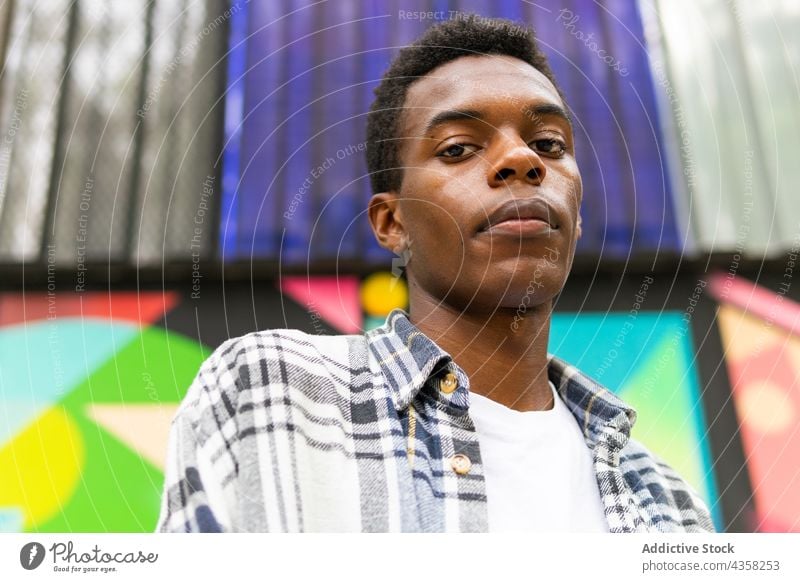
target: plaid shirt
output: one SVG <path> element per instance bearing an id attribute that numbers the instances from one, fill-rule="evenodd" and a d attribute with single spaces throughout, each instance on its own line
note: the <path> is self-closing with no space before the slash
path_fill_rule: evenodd
<path id="1" fill-rule="evenodd" d="M 291 329 L 257 332 L 226 341 L 205 361 L 174 418 L 171 430 L 159 531 L 203 531 L 316 532 L 323 531 L 488 532 L 487 497 L 478 438 L 469 413 L 469 384 L 467 376 L 448 354 L 412 324 L 403 310 L 395 309 L 382 326 L 363 335 L 315 336 Z M 633 409 L 571 366 L 551 356 L 548 375 L 581 428 L 592 455 L 599 490 L 610 532 L 714 531 L 708 511 L 697 495 L 671 468 L 629 437 L 636 415 Z M 455 472 L 449 460 L 458 453 L 472 461 L 468 471 Z M 439 389 L 447 373 L 455 374 L 458 386 L 453 391 Z"/>

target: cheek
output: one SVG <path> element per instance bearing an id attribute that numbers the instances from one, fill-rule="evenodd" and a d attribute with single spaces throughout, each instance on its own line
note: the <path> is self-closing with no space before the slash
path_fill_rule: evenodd
<path id="1" fill-rule="evenodd" d="M 403 214 L 412 244 L 431 246 L 433 252 L 450 254 L 463 252 L 465 234 L 461 230 L 464 219 L 463 203 L 458 198 L 447 191 L 448 179 L 440 173 L 429 171 L 415 171 L 403 185 L 401 200 Z"/>
<path id="2" fill-rule="evenodd" d="M 412 264 L 415 258 L 418 263 L 424 263 L 427 269 L 432 269 L 444 278 L 450 280 L 455 277 L 464 264 L 465 258 L 465 249 L 464 236 L 457 226 L 456 218 L 443 209 L 427 203 L 421 203 L 416 205 L 412 220 L 413 226 L 409 232 L 410 246 L 413 258 Z"/>
<path id="3" fill-rule="evenodd" d="M 552 202 L 560 206 L 560 210 L 568 223 L 566 227 L 570 236 L 576 231 L 577 221 L 582 200 L 582 183 L 580 175 L 577 171 L 577 167 L 573 165 L 564 168 L 559 172 L 555 172 L 551 175 L 552 180 L 549 185 L 550 190 L 553 195 L 551 198 Z"/>
<path id="4" fill-rule="evenodd" d="M 581 205 L 583 192 L 581 176 L 576 164 L 573 163 L 567 168 L 567 172 L 563 175 L 564 187 L 567 194 L 566 200 L 574 214 L 577 215 Z"/>

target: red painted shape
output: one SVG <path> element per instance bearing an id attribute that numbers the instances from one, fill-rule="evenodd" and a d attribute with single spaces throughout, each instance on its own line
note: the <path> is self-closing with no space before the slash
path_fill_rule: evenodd
<path id="1" fill-rule="evenodd" d="M 356 277 L 319 276 L 313 277 L 289 276 L 282 278 L 280 287 L 281 291 L 303 306 L 309 311 L 317 314 L 334 328 L 345 334 L 359 334 L 363 323 L 363 318 L 358 295 L 359 283 Z"/>
<path id="2" fill-rule="evenodd" d="M 782 327 L 794 334 L 800 335 L 800 305 L 784 295 L 785 293 L 774 292 L 738 276 L 731 277 L 726 274 L 717 272 L 709 277 L 709 291 L 718 301 L 732 304 L 750 314 Z"/>
<path id="3" fill-rule="evenodd" d="M 755 527 L 760 531 L 800 531 L 800 521 L 790 524 L 800 513 L 800 471 L 796 462 L 800 455 L 800 432 L 795 421 L 781 431 L 764 432 L 746 421 L 749 414 L 759 414 L 758 411 L 747 410 L 741 396 L 748 386 L 758 382 L 767 382 L 783 389 L 786 399 L 786 405 L 795 411 L 800 410 L 800 390 L 790 353 L 782 342 L 776 342 L 757 354 L 736 360 L 728 360 L 728 368 L 732 386 L 732 391 L 740 426 L 740 431 L 752 487 L 755 506 Z M 781 336 L 785 336 L 785 332 L 775 330 Z"/>
<path id="4" fill-rule="evenodd" d="M 51 295 L 46 292 L 0 293 L 0 326 L 19 324 L 28 321 L 69 317 L 99 318 L 132 322 L 144 327 L 150 325 L 161 318 L 163 314 L 176 306 L 180 300 L 180 295 L 176 292 L 131 291 L 119 292 L 85 292 L 79 293 L 59 291 Z"/>

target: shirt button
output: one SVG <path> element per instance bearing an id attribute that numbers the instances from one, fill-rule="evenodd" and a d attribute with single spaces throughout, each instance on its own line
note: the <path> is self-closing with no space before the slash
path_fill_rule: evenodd
<path id="1" fill-rule="evenodd" d="M 449 394 L 455 391 L 458 386 L 458 381 L 456 376 L 453 372 L 448 372 L 445 377 L 440 380 L 440 388 L 444 393 Z"/>
<path id="2" fill-rule="evenodd" d="M 451 469 L 458 474 L 461 475 L 467 474 L 471 468 L 471 461 L 466 455 L 462 454 L 457 454 L 450 458 Z"/>

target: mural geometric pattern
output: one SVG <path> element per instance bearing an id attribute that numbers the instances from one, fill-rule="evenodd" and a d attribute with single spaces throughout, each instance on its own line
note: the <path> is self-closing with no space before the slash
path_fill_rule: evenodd
<path id="1" fill-rule="evenodd" d="M 731 391 L 749 474 L 755 515 L 745 515 L 753 532 L 800 532 L 800 381 L 800 305 L 779 294 L 739 278 L 733 279 L 720 275 L 711 281 L 710 289 L 722 303 L 718 310 L 718 319 L 731 385 Z"/>
<path id="2" fill-rule="evenodd" d="M 5 485 L 0 489 L 0 531 L 65 532 L 146 532 L 154 529 L 160 507 L 165 449 L 170 420 L 203 360 L 224 338 L 259 329 L 294 327 L 310 333 L 351 333 L 376 326 L 393 307 L 406 307 L 407 293 L 403 282 L 379 273 L 360 281 L 355 277 L 325 278 L 285 278 L 273 291 L 259 290 L 258 321 L 254 321 L 251 301 L 230 299 L 224 310 L 209 302 L 200 315 L 209 346 L 192 339 L 195 305 L 177 293 L 83 293 L 78 303 L 70 299 L 56 304 L 45 294 L 0 294 L 0 436 L 0 471 Z M 678 312 L 640 312 L 632 322 L 629 313 L 584 313 L 556 313 L 550 334 L 550 351 L 581 368 L 638 410 L 633 436 L 676 468 L 707 501 L 719 529 L 721 525 L 693 347 L 687 325 Z M 27 318 L 14 316 L 22 306 Z"/>
<path id="3" fill-rule="evenodd" d="M 151 531 L 158 515 L 163 477 L 163 450 L 171 416 L 209 350 L 200 344 L 151 324 L 178 301 L 175 293 L 85 293 L 79 300 L 56 300 L 43 294 L 0 296 L 0 322 L 0 388 L 0 475 L 4 475 L 0 496 L 0 530 L 44 532 L 128 532 Z M 23 302 L 30 318 L 20 324 L 9 315 Z"/>

